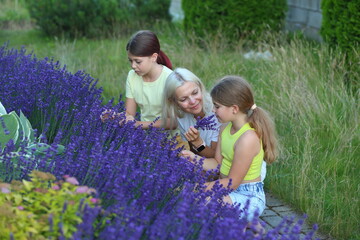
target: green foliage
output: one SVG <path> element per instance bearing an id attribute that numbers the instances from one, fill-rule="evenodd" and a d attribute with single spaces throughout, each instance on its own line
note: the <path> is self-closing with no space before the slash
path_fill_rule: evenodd
<path id="1" fill-rule="evenodd" d="M 40 138 L 36 139 L 34 135 L 34 131 L 32 128 L 31 124 L 24 114 L 20 110 L 20 117 L 14 110 L 8 114 L 7 113 L 5 108 L 0 101 L 0 145 L 1 143 L 0 153 L 2 152 L 10 140 L 12 140 L 17 149 L 21 144 L 26 146 L 29 150 L 29 153 L 32 152 L 30 149 L 35 149 L 35 154 L 45 154 L 50 147 L 50 145 L 44 143 L 40 143 Z M 60 145 L 57 145 L 57 153 L 61 154 L 64 150 L 64 146 Z"/>
<path id="2" fill-rule="evenodd" d="M 323 16 L 321 30 L 321 34 L 325 41 L 334 46 L 339 45 L 342 49 L 347 50 L 352 49 L 355 45 L 360 43 L 360 0 L 349 1 L 335 0 L 323 0 L 321 4 L 322 12 Z"/>
<path id="3" fill-rule="evenodd" d="M 11 21 L 15 22 L 19 22 L 28 21 L 31 19 L 27 10 L 24 6 L 25 4 L 25 0 L 0 0 L 0 6 L 1 4 L 0 13 L 0 27 L 4 26 Z"/>
<path id="4" fill-rule="evenodd" d="M 52 237 L 56 240 L 60 235 L 60 225 L 66 238 L 70 238 L 72 234 L 77 230 L 76 226 L 82 222 L 81 215 L 77 213 L 86 205 L 93 207 L 100 201 L 91 196 L 96 190 L 83 186 L 75 186 L 78 184 L 75 178 L 66 176 L 63 180 L 55 182 L 55 178 L 52 174 L 37 171 L 33 171 L 30 175 L 31 181 L 22 180 L 22 182 L 18 181 L 12 181 L 11 184 L 0 182 L 0 230 L 0 239 L 9 239 L 10 233 L 12 233 L 15 239 L 48 239 Z"/>
<path id="5" fill-rule="evenodd" d="M 170 0 L 153 0 L 149 1 L 143 0 L 130 1 L 124 0 L 53 0 L 27 0 L 29 11 L 31 15 L 36 21 L 37 25 L 49 36 L 56 36 L 77 37 L 81 36 L 90 37 L 98 37 L 102 34 L 109 34 L 115 31 L 120 26 L 136 21 L 153 22 L 159 19 L 163 19 L 170 20 L 170 16 L 167 9 L 169 8 Z"/>
<path id="6" fill-rule="evenodd" d="M 251 32 L 260 33 L 266 30 L 270 30 L 277 31 L 281 29 L 285 17 L 285 13 L 287 5 L 285 0 L 272 0 L 268 1 L 264 0 L 259 1 L 243 0 L 233 0 L 225 1 L 209 0 L 205 1 L 199 0 L 182 0 L 182 6 L 185 15 L 184 22 L 184 27 L 187 32 L 194 31 L 196 35 L 203 37 L 209 35 L 217 34 L 220 30 L 222 36 L 230 39 L 237 40 L 242 37 L 247 37 Z"/>
<path id="7" fill-rule="evenodd" d="M 7 113 L 5 108 L 0 101 L 0 154 L 3 153 L 4 149 L 11 140 L 15 146 L 15 151 L 9 152 L 4 155 L 0 155 L 0 177 L 2 176 L 1 172 L 3 172 L 5 168 L 1 165 L 4 164 L 3 160 L 9 155 L 13 163 L 17 164 L 20 158 L 25 158 L 30 159 L 37 155 L 44 155 L 48 152 L 51 151 L 59 154 L 63 153 L 65 149 L 63 145 L 53 145 L 54 150 L 52 150 L 50 145 L 40 142 L 42 136 L 36 138 L 33 130 L 31 124 L 24 114 L 20 110 L 20 116 L 14 111 Z M 21 173 L 21 166 L 18 171 L 14 171 L 13 177 L 17 179 Z M 25 151 L 20 151 L 23 147 Z"/>
<path id="8" fill-rule="evenodd" d="M 129 21 L 133 21 L 135 19 L 142 22 L 149 21 L 152 23 L 156 21 L 157 20 L 165 20 L 170 21 L 171 17 L 169 13 L 169 9 L 171 0 L 134 0 L 130 1 L 126 0 L 120 0 L 126 7 L 131 13 L 129 20 Z"/>
<path id="9" fill-rule="evenodd" d="M 117 1 L 113 0 L 108 1 L 76 0 L 28 0 L 27 2 L 29 11 L 31 15 L 36 21 L 37 25 L 48 35 L 52 36 L 61 35 L 68 35 L 69 37 L 82 36 L 94 36 L 100 28 L 105 32 L 111 28 L 114 22 L 118 20 L 119 16 L 117 5 Z"/>
<path id="10" fill-rule="evenodd" d="M 346 56 L 345 60 L 347 65 L 348 72 L 344 77 L 344 82 L 355 91 L 353 92 L 359 91 L 360 82 L 359 57 L 354 49 L 359 49 L 360 45 L 360 0 L 349 1 L 335 0 L 323 0 L 321 4 L 323 19 L 320 33 L 326 42 L 333 47 L 338 47 L 345 52 Z"/>

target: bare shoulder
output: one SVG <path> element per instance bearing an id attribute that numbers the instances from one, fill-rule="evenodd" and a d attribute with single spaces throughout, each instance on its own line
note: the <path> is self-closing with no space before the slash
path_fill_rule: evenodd
<path id="1" fill-rule="evenodd" d="M 251 130 L 247 130 L 247 131 L 243 133 L 241 137 L 237 140 L 236 145 L 239 146 L 247 148 L 260 148 L 261 144 L 260 143 L 260 139 L 256 133 L 255 131 Z"/>

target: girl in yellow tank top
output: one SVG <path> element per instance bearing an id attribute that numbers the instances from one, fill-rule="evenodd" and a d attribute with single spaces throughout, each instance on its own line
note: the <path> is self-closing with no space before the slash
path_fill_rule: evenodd
<path id="1" fill-rule="evenodd" d="M 250 221 L 254 218 L 256 211 L 260 216 L 265 207 L 265 194 L 263 188 L 263 184 L 260 179 L 261 164 L 263 159 L 268 163 L 272 163 L 276 157 L 276 142 L 274 126 L 268 114 L 261 108 L 256 106 L 251 88 L 248 82 L 239 76 L 225 76 L 214 86 L 211 92 L 211 96 L 214 104 L 214 112 L 220 123 L 224 123 L 220 131 L 218 143 L 214 158 L 206 158 L 203 162 L 203 166 L 204 170 L 211 170 L 216 169 L 220 164 L 220 176 L 219 183 L 226 187 L 227 185 L 233 190 L 223 200 L 228 203 L 232 204 L 236 207 L 243 208 L 246 206 L 245 212 L 241 212 L 240 218 L 245 218 Z M 198 162 L 199 157 L 188 151 L 182 151 L 183 155 L 194 162 Z M 207 191 L 213 188 L 215 181 L 205 183 Z"/>

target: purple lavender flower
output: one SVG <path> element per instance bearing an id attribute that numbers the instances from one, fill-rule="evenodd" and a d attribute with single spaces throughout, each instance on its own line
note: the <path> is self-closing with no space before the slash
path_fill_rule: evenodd
<path id="1" fill-rule="evenodd" d="M 300 222 L 292 231 L 294 224 L 286 221 L 269 232 L 255 236 L 254 231 L 244 231 L 248 223 L 243 219 L 239 219 L 240 209 L 225 204 L 220 200 L 230 191 L 216 183 L 212 191 L 204 191 L 202 186 L 213 172 L 203 174 L 202 169 L 179 156 L 179 150 L 174 150 L 174 142 L 169 139 L 165 131 L 152 127 L 146 130 L 134 126 L 132 122 L 119 125 L 122 116 L 115 116 L 115 121 L 100 122 L 99 117 L 104 109 L 111 109 L 117 113 L 125 110 L 123 100 L 116 104 L 110 101 L 104 106 L 102 102 L 101 89 L 96 87 L 96 81 L 84 72 L 80 71 L 73 74 L 69 72 L 57 62 L 47 59 L 40 60 L 31 54 L 26 54 L 25 49 L 17 50 L 8 50 L 5 46 L 0 49 L 0 97 L 9 111 L 21 109 L 42 136 L 44 142 L 65 145 L 65 151 L 60 155 L 56 153 L 55 144 L 46 154 L 28 157 L 28 151 L 23 144 L 18 149 L 10 142 L 1 155 L 1 164 L 0 173 L 4 181 L 9 182 L 13 179 L 27 179 L 27 175 L 34 169 L 50 172 L 60 179 L 66 174 L 77 179 L 79 185 L 97 189 L 93 199 L 100 199 L 101 206 L 92 208 L 82 203 L 77 214 L 82 217 L 82 223 L 77 226 L 78 231 L 74 235 L 73 239 L 123 239 L 125 235 L 127 239 L 216 239 L 220 236 L 226 239 L 277 239 L 280 233 L 286 231 L 288 239 L 298 239 Z M 195 127 L 205 130 L 213 129 L 216 125 L 214 115 L 197 120 Z M 102 224 L 104 210 L 113 217 L 107 220 L 106 225 Z M 53 220 L 62 216 L 50 216 L 49 225 L 54 225 Z M 17 161 L 11 156 L 11 151 L 18 151 Z M 63 231 L 61 220 L 58 227 Z"/>
<path id="2" fill-rule="evenodd" d="M 201 119 L 200 117 L 197 117 L 197 119 L 196 123 L 194 127 L 197 129 L 208 130 L 216 130 L 215 126 L 216 126 L 215 116 L 213 113 L 212 115 L 205 117 Z"/>

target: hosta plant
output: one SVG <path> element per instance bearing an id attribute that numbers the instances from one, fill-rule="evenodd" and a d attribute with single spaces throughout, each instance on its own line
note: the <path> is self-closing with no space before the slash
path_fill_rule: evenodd
<path id="1" fill-rule="evenodd" d="M 68 176 L 64 176 L 63 180 L 57 181 L 52 174 L 38 171 L 33 171 L 30 175 L 31 181 L 24 180 L 20 181 L 12 181 L 11 184 L 7 183 L 0 183 L 0 230 L 0 239 L 10 239 L 10 235 L 15 239 L 57 239 L 60 237 L 70 238 L 77 230 L 78 225 L 82 223 L 84 214 L 90 210 L 98 208 L 99 199 L 94 197 L 96 190 L 85 186 L 79 186 L 76 178 Z"/>
<path id="2" fill-rule="evenodd" d="M 20 116 L 14 111 L 7 113 L 5 108 L 0 101 L 0 123 L 1 121 L 0 130 L 0 139 L 1 149 L 0 153 L 2 152 L 8 142 L 12 140 L 16 147 L 19 147 L 22 142 L 27 142 L 26 147 L 29 149 L 33 149 L 35 154 L 39 154 L 46 153 L 47 149 L 49 149 L 50 145 L 44 143 L 40 143 L 41 137 L 36 139 L 34 135 L 34 130 L 31 125 L 31 124 L 24 114 L 20 111 Z M 64 146 L 58 144 L 57 149 L 58 153 L 62 153 L 64 150 Z"/>
<path id="3" fill-rule="evenodd" d="M 6 171 L 5 162 L 5 158 L 11 158 L 14 165 L 19 165 L 20 158 L 29 160 L 31 159 L 35 161 L 34 169 L 38 165 L 36 162 L 36 156 L 41 155 L 45 155 L 50 152 L 59 154 L 64 151 L 64 146 L 57 144 L 58 145 L 53 144 L 52 146 L 48 144 L 40 142 L 42 139 L 42 137 L 35 137 L 35 132 L 26 116 L 20 110 L 20 116 L 14 111 L 8 113 L 0 101 L 0 104 L 0 166 L 0 179 L 2 179 L 1 171 Z M 15 179 L 19 179 L 23 166 L 20 166 L 16 172 L 15 170 L 13 175 Z M 12 146 L 11 151 L 4 151 L 8 144 Z"/>

